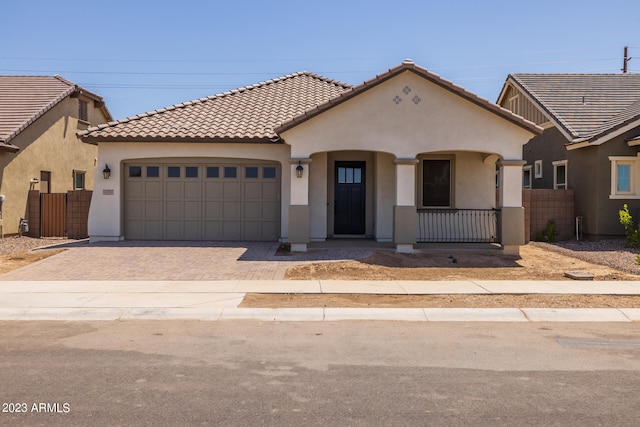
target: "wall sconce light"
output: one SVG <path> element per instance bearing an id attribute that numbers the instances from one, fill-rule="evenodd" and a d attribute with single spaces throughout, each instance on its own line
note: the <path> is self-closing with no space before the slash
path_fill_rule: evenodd
<path id="1" fill-rule="evenodd" d="M 103 178 L 106 180 L 108 180 L 110 176 L 111 172 L 110 168 L 109 170 L 108 164 L 105 164 L 105 167 L 103 171 Z"/>
<path id="2" fill-rule="evenodd" d="M 299 160 L 299 163 L 297 167 L 296 168 L 296 174 L 297 178 L 302 178 L 304 169 Z"/>

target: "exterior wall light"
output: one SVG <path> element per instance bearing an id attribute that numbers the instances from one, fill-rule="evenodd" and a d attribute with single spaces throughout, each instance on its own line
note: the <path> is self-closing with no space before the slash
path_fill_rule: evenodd
<path id="1" fill-rule="evenodd" d="M 303 173 L 304 169 L 299 160 L 299 163 L 297 167 L 296 168 L 296 174 L 297 178 L 301 178 L 303 177 Z"/>
<path id="2" fill-rule="evenodd" d="M 111 172 L 111 170 L 109 168 L 108 164 L 105 164 L 105 167 L 103 171 L 103 178 L 106 180 L 108 180 L 110 176 Z"/>

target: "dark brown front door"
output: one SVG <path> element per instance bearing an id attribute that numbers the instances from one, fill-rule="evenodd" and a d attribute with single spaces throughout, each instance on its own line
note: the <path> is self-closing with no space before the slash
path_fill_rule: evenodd
<path id="1" fill-rule="evenodd" d="M 358 235 L 365 234 L 365 162 L 357 161 L 339 161 L 335 163 L 335 200 L 334 223 L 334 234 L 354 234 Z"/>

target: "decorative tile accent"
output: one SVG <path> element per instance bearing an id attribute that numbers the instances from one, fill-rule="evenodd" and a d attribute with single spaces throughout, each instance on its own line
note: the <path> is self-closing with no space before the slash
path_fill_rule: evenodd
<path id="1" fill-rule="evenodd" d="M 417 104 L 421 102 L 421 98 L 417 95 L 415 95 L 412 99 L 413 103 L 417 105 Z"/>
<path id="2" fill-rule="evenodd" d="M 402 90 L 405 95 L 408 95 L 412 90 L 409 86 L 405 86 Z"/>
<path id="3" fill-rule="evenodd" d="M 392 100 L 396 105 L 400 104 L 401 101 L 402 103 L 402 98 L 401 100 L 400 96 L 396 95 Z"/>

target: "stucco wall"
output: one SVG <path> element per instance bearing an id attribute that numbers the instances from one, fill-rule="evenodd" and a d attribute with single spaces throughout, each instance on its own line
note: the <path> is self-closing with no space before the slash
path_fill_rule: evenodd
<path id="1" fill-rule="evenodd" d="M 289 146 L 282 144 L 220 144 L 190 143 L 100 143 L 98 162 L 100 166 L 95 173 L 95 185 L 89 217 L 89 234 L 92 241 L 107 240 L 118 240 L 124 237 L 122 212 L 123 202 L 123 180 L 122 165 L 129 160 L 152 158 L 156 159 L 211 158 L 234 158 L 276 161 L 280 163 L 282 184 L 281 205 L 282 218 L 281 227 L 281 237 L 285 238 L 287 234 L 291 180 L 289 170 Z M 110 180 L 103 180 L 102 171 L 106 163 L 111 170 Z"/>
<path id="2" fill-rule="evenodd" d="M 5 195 L 6 200 L 3 204 L 4 234 L 14 234 L 18 232 L 19 218 L 25 216 L 27 204 L 27 197 L 32 177 L 40 179 L 40 171 L 51 171 L 51 192 L 62 193 L 74 189 L 73 169 L 85 171 L 85 188 L 89 190 L 93 188 L 96 165 L 97 147 L 81 142 L 76 134 L 79 130 L 86 128 L 86 124 L 78 123 L 78 98 L 67 98 L 46 113 L 19 134 L 10 142 L 21 149 L 16 153 L 0 152 L 0 194 Z M 92 100 L 89 104 L 89 118 L 94 124 L 103 123 L 106 119 L 100 109 L 94 108 Z M 40 185 L 36 184 L 33 189 L 40 189 Z"/>
<path id="3" fill-rule="evenodd" d="M 418 153 L 435 151 L 458 150 L 496 153 L 507 159 L 520 159 L 522 155 L 522 146 L 532 135 L 527 131 L 466 100 L 455 94 L 431 83 L 411 72 L 405 72 L 348 100 L 297 126 L 283 132 L 283 137 L 292 147 L 292 157 L 307 157 L 314 152 L 351 149 L 356 150 L 367 150 L 391 153 L 400 158 L 412 158 Z"/>

